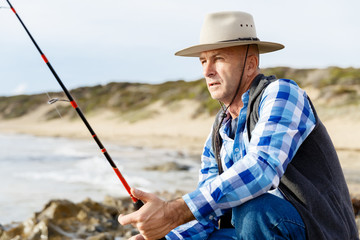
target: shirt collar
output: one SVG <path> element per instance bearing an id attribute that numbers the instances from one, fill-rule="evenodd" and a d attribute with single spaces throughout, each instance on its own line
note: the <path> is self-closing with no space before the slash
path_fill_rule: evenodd
<path id="1" fill-rule="evenodd" d="M 227 138 L 227 136 L 226 134 L 228 125 L 232 119 L 231 115 L 230 114 L 229 110 L 227 110 L 226 113 L 227 116 L 225 118 L 220 129 L 220 134 L 223 139 Z M 246 115 L 246 112 L 248 104 L 249 98 L 249 90 L 247 90 L 242 96 L 243 107 L 240 109 L 239 114 L 245 113 Z M 241 115 L 237 116 L 239 117 Z"/>

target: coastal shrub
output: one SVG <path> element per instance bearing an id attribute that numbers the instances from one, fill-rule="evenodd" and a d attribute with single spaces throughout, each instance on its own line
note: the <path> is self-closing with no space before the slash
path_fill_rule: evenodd
<path id="1" fill-rule="evenodd" d="M 360 69 L 351 68 L 349 68 L 330 67 L 329 70 L 330 75 L 326 78 L 322 79 L 319 86 L 320 88 L 325 87 L 331 85 L 359 85 L 360 83 Z"/>
<path id="2" fill-rule="evenodd" d="M 220 107 L 218 102 L 212 99 L 208 91 L 204 78 L 193 81 L 183 81 L 185 80 L 172 81 L 156 84 L 121 82 L 111 82 L 107 84 L 77 88 L 70 91 L 76 101 L 81 109 L 86 114 L 103 110 L 109 110 L 119 114 L 123 115 L 140 110 L 158 101 L 162 101 L 165 105 L 186 99 L 196 101 L 200 103 L 200 108 L 195 110 L 196 114 L 201 113 L 216 114 Z M 272 68 L 260 69 L 266 75 L 275 75 L 279 78 L 285 78 L 292 79 L 298 83 L 301 87 L 307 86 L 316 88 L 320 90 L 319 100 L 323 99 L 325 103 L 329 99 L 334 101 L 339 98 L 342 105 L 347 104 L 358 104 L 360 100 L 358 87 L 360 83 L 360 69 L 352 68 L 347 68 L 331 67 L 324 69 L 295 69 L 287 67 L 276 67 Z M 6 97 L 0 97 L 0 117 L 4 119 L 10 119 L 20 117 L 30 113 L 42 106 L 49 100 L 46 94 L 37 94 L 33 95 L 22 95 Z M 55 106 L 50 108 L 44 117 L 48 120 L 59 118 L 56 107 L 62 116 L 66 116 L 71 119 L 78 116 L 69 103 L 61 102 L 57 102 Z M 52 98 L 67 99 L 63 92 L 49 93 Z"/>

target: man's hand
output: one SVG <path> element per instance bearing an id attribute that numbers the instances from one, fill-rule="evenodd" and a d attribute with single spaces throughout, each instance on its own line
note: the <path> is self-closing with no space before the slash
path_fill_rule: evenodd
<path id="1" fill-rule="evenodd" d="M 131 192 L 134 197 L 143 201 L 145 205 L 137 211 L 127 215 L 120 215 L 118 220 L 121 225 L 133 224 L 139 230 L 140 234 L 131 238 L 132 240 L 151 239 L 159 239 L 163 237 L 173 229 L 191 220 L 195 219 L 185 202 L 181 199 L 177 199 L 169 202 L 164 201 L 157 197 L 155 194 L 143 192 L 136 189 L 131 189 Z"/>

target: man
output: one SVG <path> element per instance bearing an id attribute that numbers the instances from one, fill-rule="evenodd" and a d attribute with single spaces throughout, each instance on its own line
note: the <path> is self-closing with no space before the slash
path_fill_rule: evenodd
<path id="1" fill-rule="evenodd" d="M 161 200 L 152 194 L 133 189 L 131 194 L 147 203 L 141 209 L 131 214 L 118 217 L 121 224 L 134 224 L 141 233 L 131 239 L 158 239 L 166 235 L 166 239 L 359 239 L 348 191 L 335 150 L 327 133 L 305 92 L 291 80 L 262 76 L 259 69 L 259 54 L 270 52 L 282 49 L 283 45 L 275 43 L 260 41 L 257 37 L 252 15 L 241 12 L 222 12 L 207 15 L 201 33 L 200 44 L 177 52 L 179 56 L 199 57 L 208 88 L 212 97 L 222 103 L 223 108 L 216 117 L 213 129 L 204 147 L 198 189 L 178 199 L 167 202 Z"/>

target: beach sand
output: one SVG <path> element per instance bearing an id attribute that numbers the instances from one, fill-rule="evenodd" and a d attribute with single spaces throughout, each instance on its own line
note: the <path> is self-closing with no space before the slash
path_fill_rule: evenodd
<path id="1" fill-rule="evenodd" d="M 106 148 L 106 143 L 130 146 L 141 146 L 170 149 L 200 156 L 203 145 L 210 131 L 213 121 L 213 117 L 205 114 L 197 115 L 196 110 L 200 105 L 194 101 L 189 100 L 185 100 L 165 107 L 160 101 L 142 110 L 143 112 L 154 111 L 157 113 L 148 118 L 134 122 L 130 122 L 125 120 L 118 114 L 111 112 L 98 112 L 90 114 L 86 117 Z M 350 194 L 360 196 L 360 143 L 357 139 L 360 134 L 360 122 L 348 115 L 341 115 L 335 118 L 330 118 L 326 117 L 323 121 L 331 136 L 338 153 L 349 188 Z M 90 141 L 91 136 L 81 120 L 78 118 L 72 119 L 64 118 L 48 121 L 44 120 L 44 113 L 55 106 L 45 105 L 32 113 L 20 118 L 0 121 L 0 133 L 19 133 L 40 136 L 79 138 L 88 138 Z"/>

